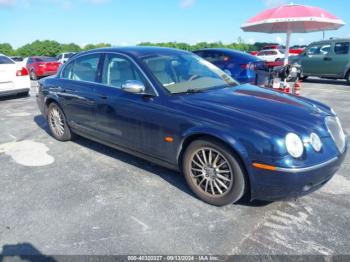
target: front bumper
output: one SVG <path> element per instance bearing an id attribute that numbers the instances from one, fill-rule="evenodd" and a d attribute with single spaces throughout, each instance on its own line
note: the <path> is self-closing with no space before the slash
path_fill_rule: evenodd
<path id="1" fill-rule="evenodd" d="M 275 171 L 264 170 L 256 168 L 252 169 L 253 175 L 251 186 L 251 200 L 257 199 L 259 200 L 274 201 L 284 199 L 290 199 L 300 197 L 310 193 L 320 188 L 330 180 L 338 170 L 345 158 L 347 151 L 347 147 L 344 153 L 325 162 L 310 167 L 300 168 L 279 168 Z"/>

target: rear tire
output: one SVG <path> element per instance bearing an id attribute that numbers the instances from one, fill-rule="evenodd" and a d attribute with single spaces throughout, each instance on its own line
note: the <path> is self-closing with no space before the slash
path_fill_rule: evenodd
<path id="1" fill-rule="evenodd" d="M 68 141 L 72 139 L 72 133 L 67 123 L 67 121 L 64 113 L 57 103 L 52 102 L 48 107 L 48 111 L 47 118 L 50 131 L 54 138 L 60 141 Z"/>
<path id="2" fill-rule="evenodd" d="M 244 171 L 238 159 L 229 147 L 224 144 L 209 139 L 207 140 L 197 140 L 191 143 L 186 150 L 183 159 L 182 168 L 187 183 L 197 197 L 210 204 L 217 206 L 222 206 L 234 203 L 241 199 L 245 192 L 246 188 L 246 180 Z"/>
<path id="3" fill-rule="evenodd" d="M 30 73 L 30 79 L 34 81 L 38 80 L 38 78 L 34 70 L 31 70 Z"/>

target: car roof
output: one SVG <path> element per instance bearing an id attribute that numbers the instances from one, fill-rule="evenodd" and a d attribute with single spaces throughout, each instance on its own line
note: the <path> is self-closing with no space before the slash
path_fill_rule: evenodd
<path id="1" fill-rule="evenodd" d="M 124 54 L 133 57 L 140 58 L 149 56 L 160 55 L 167 55 L 178 54 L 179 52 L 186 53 L 190 53 L 188 52 L 183 50 L 170 48 L 161 47 L 141 46 L 137 46 L 133 47 L 116 47 L 104 48 L 94 49 L 87 51 L 79 53 L 79 56 L 85 54 L 93 53 L 98 52 L 114 52 Z"/>
<path id="2" fill-rule="evenodd" d="M 252 61 L 261 60 L 255 56 L 250 55 L 250 54 L 240 51 L 232 49 L 226 48 L 207 48 L 205 49 L 201 49 L 193 51 L 196 53 L 197 52 L 209 51 L 220 52 L 227 55 L 233 55 L 242 59 L 249 60 L 254 60 Z"/>
<path id="3" fill-rule="evenodd" d="M 334 39 L 322 40 L 313 42 L 309 45 L 322 44 L 323 44 L 342 41 L 346 42 L 350 42 L 350 38 L 332 38 Z"/>

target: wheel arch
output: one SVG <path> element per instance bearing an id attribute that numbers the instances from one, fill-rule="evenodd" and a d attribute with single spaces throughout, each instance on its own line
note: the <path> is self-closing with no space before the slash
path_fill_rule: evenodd
<path id="1" fill-rule="evenodd" d="M 247 184 L 248 188 L 247 192 L 251 197 L 251 186 L 252 186 L 251 182 L 252 180 L 248 171 L 250 162 L 248 157 L 248 153 L 242 144 L 237 141 L 237 140 L 230 136 L 225 135 L 220 132 L 215 132 L 201 131 L 197 130 L 199 131 L 189 133 L 183 138 L 178 154 L 177 159 L 180 171 L 182 168 L 182 163 L 185 152 L 189 145 L 194 141 L 201 139 L 206 139 L 218 142 L 226 145 L 237 159 L 241 166 L 244 174 L 247 179 Z"/>
<path id="2" fill-rule="evenodd" d="M 348 78 L 350 74 L 350 65 L 348 65 L 347 69 L 345 71 L 344 78 Z"/>
<path id="3" fill-rule="evenodd" d="M 47 116 L 47 111 L 49 107 L 49 105 L 53 102 L 57 103 L 58 104 L 59 104 L 58 101 L 57 97 L 51 96 L 49 96 L 45 98 L 44 105 L 44 113 L 46 118 Z"/>

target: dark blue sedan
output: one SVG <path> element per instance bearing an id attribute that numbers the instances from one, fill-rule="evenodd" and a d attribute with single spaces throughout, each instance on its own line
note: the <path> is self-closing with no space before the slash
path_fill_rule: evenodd
<path id="1" fill-rule="evenodd" d="M 214 65 L 192 53 L 173 49 L 149 47 L 99 49 L 81 53 L 75 56 L 62 67 L 56 76 L 40 80 L 37 97 L 37 101 L 42 114 L 47 118 L 52 136 L 61 141 L 67 141 L 77 134 L 148 160 L 169 168 L 182 171 L 189 186 L 199 198 L 211 204 L 220 206 L 236 202 L 247 192 L 251 199 L 272 200 L 297 197 L 316 190 L 329 181 L 341 165 L 347 150 L 347 140 L 338 118 L 331 108 L 321 103 L 304 98 L 300 98 L 251 85 L 241 85 Z"/>
<path id="2" fill-rule="evenodd" d="M 227 73 L 240 83 L 246 83 L 263 85 L 267 76 L 267 71 L 266 66 L 264 61 L 257 57 L 249 54 L 231 49 L 223 48 L 211 48 L 209 49 L 205 49 L 194 51 L 194 53 L 200 56 L 208 61 L 212 63 Z"/>

